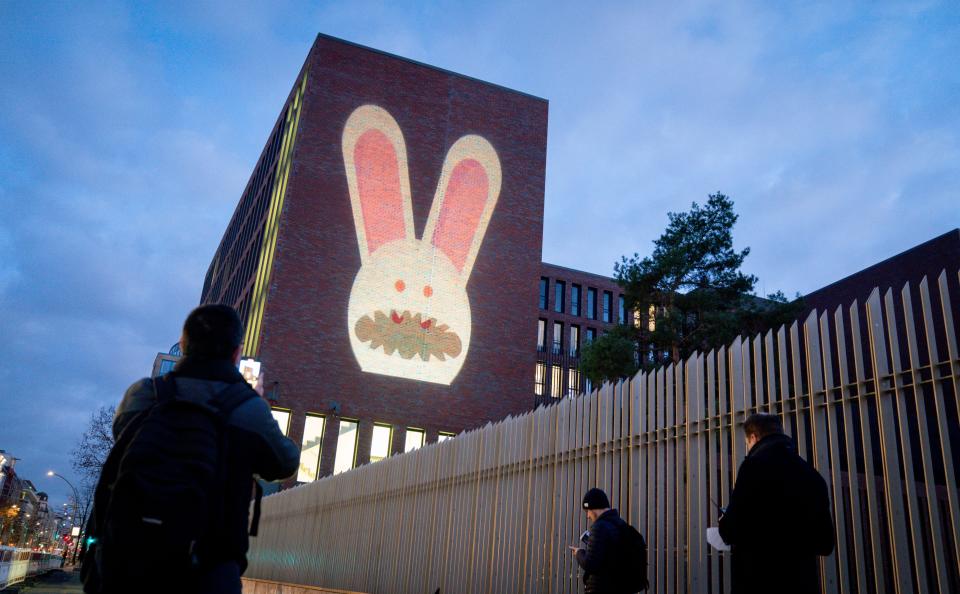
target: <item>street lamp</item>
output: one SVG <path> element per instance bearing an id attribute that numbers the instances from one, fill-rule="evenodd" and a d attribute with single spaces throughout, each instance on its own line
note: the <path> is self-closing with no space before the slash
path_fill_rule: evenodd
<path id="1" fill-rule="evenodd" d="M 65 481 L 71 488 L 74 494 L 74 512 L 73 516 L 74 520 L 78 517 L 78 509 L 79 495 L 77 490 L 70 481 L 61 475 L 51 470 L 46 474 L 51 477 L 57 477 Z M 75 564 L 79 545 L 77 543 L 74 547 L 72 562 Z"/>

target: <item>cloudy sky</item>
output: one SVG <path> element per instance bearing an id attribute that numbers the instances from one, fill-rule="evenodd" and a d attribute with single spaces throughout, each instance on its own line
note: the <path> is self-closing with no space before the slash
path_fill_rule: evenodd
<path id="1" fill-rule="evenodd" d="M 744 268 L 760 277 L 759 291 L 807 292 L 960 225 L 960 4 L 953 2 L 846 3 L 634 2 L 298 3 L 166 2 L 147 8 L 135 3 L 47 3 L 0 1 L 0 447 L 21 458 L 17 469 L 62 502 L 66 488 L 43 475 L 51 467 L 72 478 L 67 456 L 95 407 L 117 401 L 129 382 L 148 373 L 154 356 L 175 342 L 183 316 L 197 302 L 206 268 L 243 187 L 316 33 L 322 32 L 550 99 L 544 260 L 606 274 L 622 254 L 645 253 L 666 224 L 666 212 L 683 210 L 718 189 L 733 197 L 740 216 L 735 243 L 753 248 Z"/>

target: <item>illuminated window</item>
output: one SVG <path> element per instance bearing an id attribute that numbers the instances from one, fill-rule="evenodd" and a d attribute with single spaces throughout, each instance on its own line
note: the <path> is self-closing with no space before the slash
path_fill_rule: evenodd
<path id="1" fill-rule="evenodd" d="M 568 371 L 568 383 L 567 394 L 570 396 L 576 396 L 579 392 L 579 379 L 580 373 L 578 369 L 574 368 L 570 368 Z"/>
<path id="2" fill-rule="evenodd" d="M 334 475 L 349 470 L 354 466 L 358 431 L 358 423 L 354 421 L 341 419 L 339 425 L 339 430 L 335 460 L 334 465 Z"/>
<path id="3" fill-rule="evenodd" d="M 290 411 L 282 409 L 271 409 L 272 416 L 277 422 L 281 431 L 285 437 L 288 434 L 290 418 Z"/>
<path id="4" fill-rule="evenodd" d="M 373 430 L 371 445 L 370 462 L 372 463 L 384 459 L 390 455 L 390 446 L 392 439 L 392 427 L 389 425 L 375 424 Z"/>
<path id="5" fill-rule="evenodd" d="M 539 362 L 536 364 L 535 379 L 535 394 L 539 396 L 544 395 L 544 389 L 546 369 L 545 363 Z"/>
<path id="6" fill-rule="evenodd" d="M 552 365 L 551 374 L 551 396 L 558 398 L 562 395 L 562 367 L 559 365 Z"/>
<path id="7" fill-rule="evenodd" d="M 603 298 L 602 321 L 606 323 L 611 323 L 612 307 L 612 293 L 608 291 L 603 291 Z"/>
<path id="8" fill-rule="evenodd" d="M 588 288 L 587 291 L 586 315 L 588 319 L 596 319 L 597 315 L 597 306 L 596 302 L 597 298 L 597 290 L 593 288 Z"/>
<path id="9" fill-rule="evenodd" d="M 587 328 L 585 338 L 585 342 L 589 344 L 596 340 L 596 329 L 592 328 Z"/>
<path id="10" fill-rule="evenodd" d="M 571 293 L 570 314 L 574 316 L 581 316 L 581 294 L 582 290 L 580 285 L 573 284 L 571 288 Z"/>
<path id="11" fill-rule="evenodd" d="M 423 446 L 425 439 L 425 431 L 411 428 L 407 428 L 405 439 L 405 452 L 409 452 L 417 449 Z"/>
<path id="12" fill-rule="evenodd" d="M 635 328 L 640 328 L 642 325 L 642 316 L 640 311 L 641 310 L 637 309 L 633 311 L 633 324 Z"/>
<path id="13" fill-rule="evenodd" d="M 565 309 L 565 281 L 556 280 L 555 283 L 555 293 L 554 310 L 559 313 L 563 313 Z"/>
<path id="14" fill-rule="evenodd" d="M 624 295 L 619 295 L 618 312 L 618 323 L 624 324 L 626 320 L 625 299 Z"/>
<path id="15" fill-rule="evenodd" d="M 580 330 L 579 326 L 575 325 L 570 325 L 570 338 L 569 342 L 570 354 L 572 356 L 579 356 L 580 348 Z"/>
<path id="16" fill-rule="evenodd" d="M 648 320 L 649 318 L 648 326 L 648 330 L 651 332 L 655 331 L 656 327 L 656 307 L 651 304 L 648 311 Z"/>
<path id="17" fill-rule="evenodd" d="M 539 308 L 545 310 L 548 308 L 548 286 L 549 280 L 545 277 L 541 277 L 540 281 L 539 296 Z"/>
<path id="18" fill-rule="evenodd" d="M 545 351 L 546 345 L 546 320 L 542 319 L 538 319 L 538 328 L 537 349 L 539 353 Z"/>
<path id="19" fill-rule="evenodd" d="M 560 322 L 554 322 L 553 327 L 553 334 L 552 338 L 553 348 L 552 350 L 553 354 L 558 355 L 562 353 L 563 324 Z"/>
<path id="20" fill-rule="evenodd" d="M 321 447 L 325 424 L 325 418 L 320 415 L 306 415 L 301 451 L 300 462 L 297 481 L 304 482 L 309 482 L 317 479 L 319 463 L 321 456 Z"/>
<path id="21" fill-rule="evenodd" d="M 443 432 L 439 432 L 438 437 L 438 442 L 442 442 L 451 439 L 456 435 L 452 433 Z"/>

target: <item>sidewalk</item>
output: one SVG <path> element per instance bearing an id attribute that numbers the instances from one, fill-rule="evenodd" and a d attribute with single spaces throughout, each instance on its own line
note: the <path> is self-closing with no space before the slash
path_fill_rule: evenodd
<path id="1" fill-rule="evenodd" d="M 4 592 L 17 592 L 25 594 L 80 594 L 82 590 L 78 571 L 66 570 L 53 570 L 40 577 L 29 581 L 29 585 L 21 584 L 12 587 Z"/>

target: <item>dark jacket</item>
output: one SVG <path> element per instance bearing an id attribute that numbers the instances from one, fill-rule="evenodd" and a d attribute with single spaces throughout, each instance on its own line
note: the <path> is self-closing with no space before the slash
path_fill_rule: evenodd
<path id="1" fill-rule="evenodd" d="M 586 548 L 581 548 L 576 555 L 577 562 L 582 569 L 586 594 L 624 594 L 619 582 L 624 571 L 624 555 L 623 534 L 626 524 L 621 518 L 616 509 L 610 509 L 602 514 L 591 526 Z"/>
<path id="2" fill-rule="evenodd" d="M 213 548 L 219 552 L 217 561 L 238 561 L 242 572 L 245 568 L 248 543 L 249 512 L 254 474 L 267 481 L 289 478 L 298 468 L 299 450 L 295 444 L 283 435 L 268 406 L 251 388 L 251 397 L 234 409 L 227 419 L 229 452 L 226 462 L 227 479 L 224 492 L 228 495 L 224 507 L 225 526 Z M 208 402 L 230 384 L 245 381 L 237 369 L 228 361 L 195 361 L 184 357 L 172 371 L 178 398 L 199 402 Z M 127 391 L 117 409 L 113 425 L 113 431 L 115 440 L 137 414 L 152 407 L 157 400 L 152 381 L 147 378 L 134 383 Z"/>
<path id="3" fill-rule="evenodd" d="M 830 555 L 834 548 L 834 527 L 826 483 L 819 473 L 798 455 L 793 441 L 789 436 L 777 434 L 763 437 L 750 451 L 740 467 L 728 507 L 719 522 L 720 535 L 726 543 L 732 546 L 732 594 L 747 594 L 776 591 L 785 594 L 820 593 L 817 555 Z"/>

